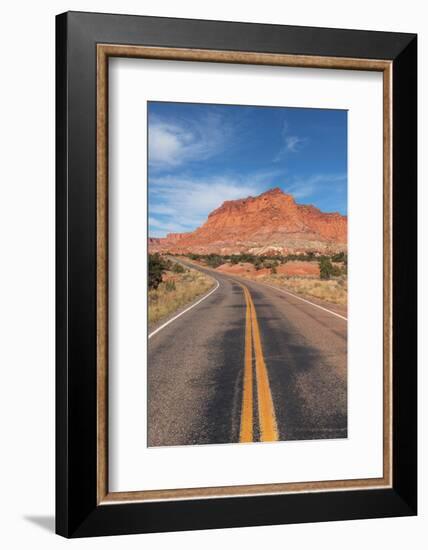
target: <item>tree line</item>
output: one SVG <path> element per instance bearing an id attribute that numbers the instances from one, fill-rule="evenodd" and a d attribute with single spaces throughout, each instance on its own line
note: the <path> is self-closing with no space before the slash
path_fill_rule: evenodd
<path id="1" fill-rule="evenodd" d="M 279 265 L 294 261 L 318 262 L 320 270 L 320 279 L 327 280 L 333 277 L 339 277 L 347 273 L 347 254 L 343 252 L 331 255 L 316 255 L 312 251 L 304 254 L 272 255 L 265 255 L 259 256 L 248 253 L 235 254 L 229 255 L 221 255 L 213 253 L 209 254 L 199 254 L 191 253 L 182 255 L 194 261 L 201 261 L 206 265 L 214 269 L 227 262 L 236 265 L 240 263 L 248 263 L 253 264 L 256 270 L 265 269 L 270 269 L 272 274 L 276 274 Z M 181 264 L 174 262 L 158 253 L 149 254 L 148 263 L 148 283 L 150 289 L 157 289 L 162 280 L 163 274 L 167 271 L 171 271 L 177 273 L 181 273 L 186 270 Z"/>
<path id="2" fill-rule="evenodd" d="M 271 269 L 271 273 L 275 274 L 279 265 L 294 261 L 318 262 L 320 269 L 320 279 L 328 279 L 346 274 L 347 270 L 347 254 L 342 252 L 331 255 L 317 255 L 313 252 L 309 252 L 304 254 L 272 255 L 264 255 L 260 256 L 246 253 L 227 255 L 221 255 L 213 253 L 209 254 L 196 254 L 192 253 L 185 255 L 195 261 L 202 261 L 211 268 L 216 268 L 228 261 L 233 265 L 241 263 L 249 263 L 253 264 L 256 270 L 265 269 Z M 342 263 L 342 268 L 334 264 Z"/>

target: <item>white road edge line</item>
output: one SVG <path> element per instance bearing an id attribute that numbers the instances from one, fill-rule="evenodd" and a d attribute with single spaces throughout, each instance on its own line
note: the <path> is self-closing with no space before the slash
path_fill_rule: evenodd
<path id="1" fill-rule="evenodd" d="M 174 321 L 199 304 L 204 300 L 207 298 L 212 294 L 219 288 L 220 284 L 218 280 L 214 279 L 215 280 L 217 284 L 215 288 L 211 290 L 211 291 L 196 302 L 163 324 L 151 333 L 148 336 L 148 340 L 149 339 L 168 325 Z"/>
<path id="2" fill-rule="evenodd" d="M 260 283 L 262 284 L 285 294 L 288 294 L 293 297 L 304 302 L 329 313 L 342 319 L 346 321 L 348 321 L 347 317 L 345 317 L 339 314 L 321 306 L 310 301 L 300 297 L 290 292 L 285 290 L 266 283 Z"/>

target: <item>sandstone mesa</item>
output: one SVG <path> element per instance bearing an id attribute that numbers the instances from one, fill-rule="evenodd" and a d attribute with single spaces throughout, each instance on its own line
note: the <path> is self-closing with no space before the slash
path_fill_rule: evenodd
<path id="1" fill-rule="evenodd" d="M 212 253 L 224 255 L 247 253 L 258 255 L 274 255 L 307 253 L 311 251 L 317 253 L 335 253 L 347 250 L 347 217 L 337 213 L 325 213 L 313 206 L 297 204 L 292 196 L 283 192 L 280 188 L 273 188 L 255 197 L 226 201 L 218 208 L 209 214 L 207 221 L 193 232 L 185 233 L 170 233 L 164 238 L 149 237 L 148 244 L 150 252 L 167 252 L 177 254 L 208 254 Z"/>

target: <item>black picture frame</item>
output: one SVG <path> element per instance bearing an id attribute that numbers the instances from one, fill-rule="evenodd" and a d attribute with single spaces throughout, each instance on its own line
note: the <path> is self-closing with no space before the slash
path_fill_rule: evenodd
<path id="1" fill-rule="evenodd" d="M 416 515 L 417 509 L 417 290 L 417 35 L 409 34 L 120 15 L 68 12 L 56 17 L 56 374 L 56 533 L 66 537 L 78 537 L 294 523 Z M 327 56 L 392 61 L 393 97 L 392 122 L 392 172 L 393 178 L 392 211 L 393 304 L 392 315 L 393 479 L 392 488 L 331 491 L 222 498 L 206 498 L 178 501 L 113 503 L 103 506 L 97 505 L 97 399 L 96 230 L 97 119 L 96 114 L 96 46 L 101 43 L 316 56 Z"/>

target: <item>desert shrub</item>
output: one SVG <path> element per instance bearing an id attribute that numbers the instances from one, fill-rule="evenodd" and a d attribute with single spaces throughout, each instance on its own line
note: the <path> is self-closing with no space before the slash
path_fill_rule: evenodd
<path id="1" fill-rule="evenodd" d="M 197 254 L 192 253 L 188 254 L 188 256 L 191 260 L 196 261 L 200 259 L 200 255 L 198 254 Z"/>
<path id="2" fill-rule="evenodd" d="M 320 272 L 320 279 L 325 280 L 326 280 L 330 279 L 333 273 L 333 266 L 329 258 L 322 257 L 319 262 Z"/>
<path id="3" fill-rule="evenodd" d="M 341 276 L 343 274 L 343 270 L 338 266 L 337 265 L 333 265 L 332 276 L 337 277 Z"/>
<path id="4" fill-rule="evenodd" d="M 179 263 L 175 263 L 172 267 L 172 271 L 175 273 L 184 273 L 185 271 L 185 269 L 183 265 Z"/>
<path id="5" fill-rule="evenodd" d="M 256 257 L 253 263 L 255 267 L 256 270 L 258 270 L 262 269 L 263 265 L 262 259 L 260 257 Z"/>
<path id="6" fill-rule="evenodd" d="M 157 289 L 159 285 L 162 281 L 162 276 L 165 271 L 167 267 L 164 261 L 161 256 L 157 253 L 149 255 L 148 268 L 148 281 L 149 289 Z"/>
<path id="7" fill-rule="evenodd" d="M 346 259 L 346 254 L 343 252 L 341 252 L 336 254 L 331 257 L 332 262 L 336 262 L 337 263 L 341 262 L 345 262 L 347 258 Z"/>
<path id="8" fill-rule="evenodd" d="M 209 267 L 216 268 L 223 264 L 224 262 L 221 256 L 220 256 L 216 254 L 211 254 L 206 256 L 206 262 Z"/>
<path id="9" fill-rule="evenodd" d="M 266 259 L 262 260 L 261 266 L 266 269 L 270 269 L 272 274 L 276 274 L 277 272 L 277 268 L 279 264 L 278 260 L 274 259 Z"/>
<path id="10" fill-rule="evenodd" d="M 165 284 L 165 287 L 166 291 L 170 292 L 176 290 L 176 285 L 174 280 L 167 280 Z"/>

